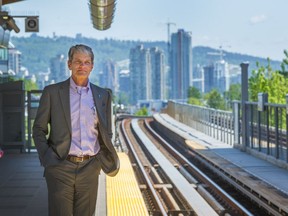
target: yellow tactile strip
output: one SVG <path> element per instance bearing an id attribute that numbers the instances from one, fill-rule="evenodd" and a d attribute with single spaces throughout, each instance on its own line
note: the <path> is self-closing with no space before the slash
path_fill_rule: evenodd
<path id="1" fill-rule="evenodd" d="M 130 162 L 128 156 L 124 153 L 118 153 L 120 160 L 120 168 L 119 172 L 115 177 L 111 177 L 107 176 L 106 181 L 107 205 L 107 216 L 147 216 L 148 214 L 145 204 L 138 185 Z"/>

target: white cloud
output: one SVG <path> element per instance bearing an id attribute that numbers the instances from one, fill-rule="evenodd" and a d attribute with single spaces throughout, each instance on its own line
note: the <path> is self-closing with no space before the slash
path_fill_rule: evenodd
<path id="1" fill-rule="evenodd" d="M 250 23 L 252 24 L 256 24 L 261 23 L 267 20 L 267 19 L 266 15 L 262 14 L 263 15 L 257 15 L 250 18 Z"/>

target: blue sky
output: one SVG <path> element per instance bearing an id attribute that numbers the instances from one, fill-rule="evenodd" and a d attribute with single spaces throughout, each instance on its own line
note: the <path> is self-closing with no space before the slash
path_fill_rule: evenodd
<path id="1" fill-rule="evenodd" d="M 3 9 L 9 9 L 11 15 L 39 15 L 40 19 L 40 30 L 39 35 L 44 36 L 52 36 L 54 31 L 57 36 L 67 35 L 73 37 L 78 33 L 82 33 L 83 36 L 101 39 L 105 38 L 141 40 L 147 40 L 151 41 L 160 40 L 167 40 L 167 22 L 173 22 L 177 26 L 171 26 L 170 33 L 176 32 L 179 28 L 192 32 L 192 42 L 193 46 L 201 45 L 216 48 L 222 46 L 224 50 L 279 60 L 284 58 L 283 50 L 288 48 L 288 0 L 282 0 L 177 0 L 118 0 L 117 2 L 114 20 L 110 29 L 105 31 L 99 31 L 93 28 L 90 18 L 88 0 L 26 0 L 22 2 L 6 5 Z M 16 22 L 22 31 L 18 34 L 12 33 L 13 36 L 30 36 L 30 33 L 24 33 L 24 19 L 18 18 Z"/>

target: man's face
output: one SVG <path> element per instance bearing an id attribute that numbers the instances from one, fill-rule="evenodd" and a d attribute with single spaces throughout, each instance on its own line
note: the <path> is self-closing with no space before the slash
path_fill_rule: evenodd
<path id="1" fill-rule="evenodd" d="M 83 80 L 88 79 L 89 75 L 93 68 L 93 63 L 91 58 L 90 55 L 86 54 L 87 53 L 76 52 L 75 54 L 74 52 L 73 59 L 70 61 L 68 61 L 68 65 L 69 71 L 70 69 L 72 73 L 72 77 L 73 77 L 75 81 L 79 79 Z"/>

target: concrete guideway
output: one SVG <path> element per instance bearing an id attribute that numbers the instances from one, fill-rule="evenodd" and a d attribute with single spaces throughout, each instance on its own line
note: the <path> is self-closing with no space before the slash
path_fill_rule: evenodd
<path id="1" fill-rule="evenodd" d="M 218 215 L 212 208 L 204 199 L 191 185 L 175 167 L 170 162 L 159 150 L 151 141 L 140 128 L 137 122 L 137 119 L 132 119 L 132 127 L 143 143 L 145 143 L 145 146 L 149 151 L 153 157 L 161 167 L 165 167 L 164 171 L 170 179 L 192 208 L 197 215 Z"/>

